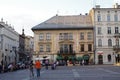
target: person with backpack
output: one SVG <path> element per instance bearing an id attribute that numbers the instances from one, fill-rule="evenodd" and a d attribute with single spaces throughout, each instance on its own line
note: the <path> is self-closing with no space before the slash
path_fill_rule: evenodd
<path id="1" fill-rule="evenodd" d="M 38 60 L 35 61 L 35 66 L 37 77 L 41 77 L 40 76 L 41 64 L 42 63 Z"/>

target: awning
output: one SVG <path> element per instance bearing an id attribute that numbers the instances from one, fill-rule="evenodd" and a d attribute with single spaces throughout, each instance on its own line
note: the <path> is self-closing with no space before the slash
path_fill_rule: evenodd
<path id="1" fill-rule="evenodd" d="M 84 60 L 88 60 L 89 58 L 89 56 L 88 55 L 84 55 L 83 58 Z"/>
<path id="2" fill-rule="evenodd" d="M 78 62 L 79 61 L 83 59 L 83 58 L 79 56 L 80 57 L 77 57 Z"/>
<path id="3" fill-rule="evenodd" d="M 58 60 L 62 60 L 64 58 L 61 56 L 57 56 L 56 59 Z"/>
<path id="4" fill-rule="evenodd" d="M 75 56 L 69 56 L 70 61 L 71 60 L 75 60 Z"/>
<path id="5" fill-rule="evenodd" d="M 103 54 L 103 51 L 98 51 L 97 54 Z"/>

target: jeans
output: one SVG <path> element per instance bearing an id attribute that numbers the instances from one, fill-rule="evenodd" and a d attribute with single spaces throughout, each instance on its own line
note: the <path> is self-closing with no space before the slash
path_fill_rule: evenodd
<path id="1" fill-rule="evenodd" d="M 34 74 L 33 69 L 30 69 L 30 77 L 34 77 Z"/>
<path id="2" fill-rule="evenodd" d="M 40 69 L 36 69 L 37 77 L 40 77 Z"/>

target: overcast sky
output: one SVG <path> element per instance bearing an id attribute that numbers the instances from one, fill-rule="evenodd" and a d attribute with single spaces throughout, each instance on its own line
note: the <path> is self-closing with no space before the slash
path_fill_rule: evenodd
<path id="1" fill-rule="evenodd" d="M 13 26 L 14 26 L 15 30 L 20 34 L 22 33 L 22 28 L 26 29 L 25 30 L 25 34 L 33 36 L 33 32 L 31 30 L 32 27 L 52 17 L 56 15 L 56 14 L 61 15 L 79 15 L 80 13 L 84 14 L 89 12 L 90 9 L 94 7 L 95 3 L 97 6 L 98 4 L 102 6 L 100 7 L 113 7 L 113 3 L 114 5 L 116 2 L 120 4 L 120 0 L 0 0 L 0 18 L 4 18 L 3 19 L 5 23 L 6 21 Z"/>

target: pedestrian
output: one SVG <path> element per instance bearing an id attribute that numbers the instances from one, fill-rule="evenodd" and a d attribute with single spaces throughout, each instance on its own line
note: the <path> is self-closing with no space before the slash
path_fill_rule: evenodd
<path id="1" fill-rule="evenodd" d="M 82 65 L 86 64 L 85 63 L 83 59 L 82 61 Z"/>
<path id="2" fill-rule="evenodd" d="M 29 66 L 30 73 L 30 77 L 34 77 L 33 64 L 34 66 L 33 61 L 30 61 Z"/>
<path id="3" fill-rule="evenodd" d="M 53 61 L 51 64 L 51 69 L 54 70 L 55 69 L 55 65 Z"/>
<path id="4" fill-rule="evenodd" d="M 49 63 L 47 59 L 46 58 L 45 63 L 46 70 L 48 70 L 48 67 Z"/>
<path id="5" fill-rule="evenodd" d="M 35 65 L 37 77 L 41 77 L 40 76 L 41 64 L 42 63 L 38 60 L 36 60 L 35 63 Z"/>

